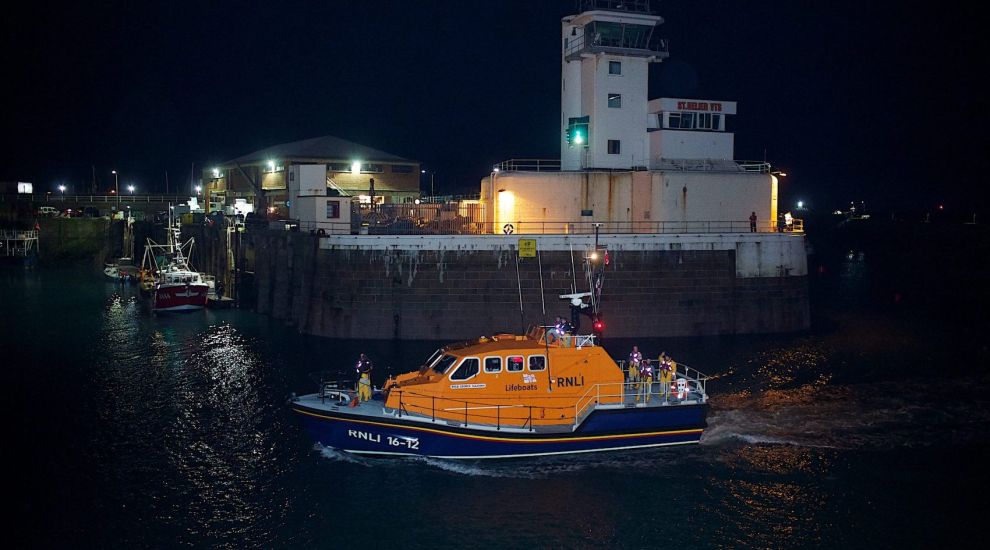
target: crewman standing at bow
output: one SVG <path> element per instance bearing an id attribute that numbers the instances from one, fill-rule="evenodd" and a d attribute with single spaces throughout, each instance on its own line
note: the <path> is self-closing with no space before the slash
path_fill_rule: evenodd
<path id="1" fill-rule="evenodd" d="M 372 386 L 370 374 L 373 369 L 373 362 L 362 352 L 356 365 L 356 369 L 358 376 L 358 400 L 362 402 L 372 400 Z"/>

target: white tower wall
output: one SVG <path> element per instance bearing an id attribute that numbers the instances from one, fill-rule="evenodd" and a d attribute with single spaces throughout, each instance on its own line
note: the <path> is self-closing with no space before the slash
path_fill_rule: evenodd
<path id="1" fill-rule="evenodd" d="M 612 169 L 627 169 L 650 166 L 650 141 L 647 133 L 648 115 L 648 68 L 650 64 L 662 60 L 667 53 L 655 49 L 650 40 L 631 43 L 615 43 L 616 35 L 625 36 L 624 31 L 609 36 L 602 27 L 648 29 L 652 33 L 663 18 L 651 14 L 603 10 L 592 10 L 562 19 L 561 148 L 561 169 L 576 170 L 595 168 Z M 569 119 L 587 116 L 589 120 L 588 143 L 576 144 L 567 142 Z M 584 36 L 589 25 L 604 32 L 595 32 L 595 36 Z M 613 107 L 608 106 L 611 95 Z M 614 146 L 610 154 L 610 140 Z"/>

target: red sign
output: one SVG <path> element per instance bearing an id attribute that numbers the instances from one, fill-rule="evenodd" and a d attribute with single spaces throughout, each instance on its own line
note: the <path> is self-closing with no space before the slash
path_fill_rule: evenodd
<path id="1" fill-rule="evenodd" d="M 677 110 L 701 111 L 722 112 L 722 103 L 706 102 L 684 101 L 677 101 Z"/>

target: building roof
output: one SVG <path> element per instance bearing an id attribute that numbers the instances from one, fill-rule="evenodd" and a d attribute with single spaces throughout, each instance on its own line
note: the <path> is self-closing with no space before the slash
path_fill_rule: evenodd
<path id="1" fill-rule="evenodd" d="M 416 162 L 369 147 L 332 136 L 323 136 L 309 139 L 276 145 L 235 158 L 223 164 L 245 164 L 263 162 L 270 160 L 305 159 L 336 160 L 350 162 L 356 160 L 364 162 Z"/>

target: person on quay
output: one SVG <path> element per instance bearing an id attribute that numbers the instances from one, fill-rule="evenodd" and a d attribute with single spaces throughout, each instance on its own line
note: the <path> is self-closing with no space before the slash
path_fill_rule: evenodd
<path id="1" fill-rule="evenodd" d="M 370 401 L 372 397 L 372 385 L 370 375 L 373 369 L 373 362 L 362 352 L 356 365 L 356 369 L 358 376 L 358 400 L 361 402 Z"/>
<path id="2" fill-rule="evenodd" d="M 636 400 L 638 402 L 642 396 L 644 403 L 649 403 L 652 397 L 651 395 L 652 385 L 654 378 L 654 372 L 651 360 L 647 358 L 641 364 L 639 372 L 640 385 Z"/>

